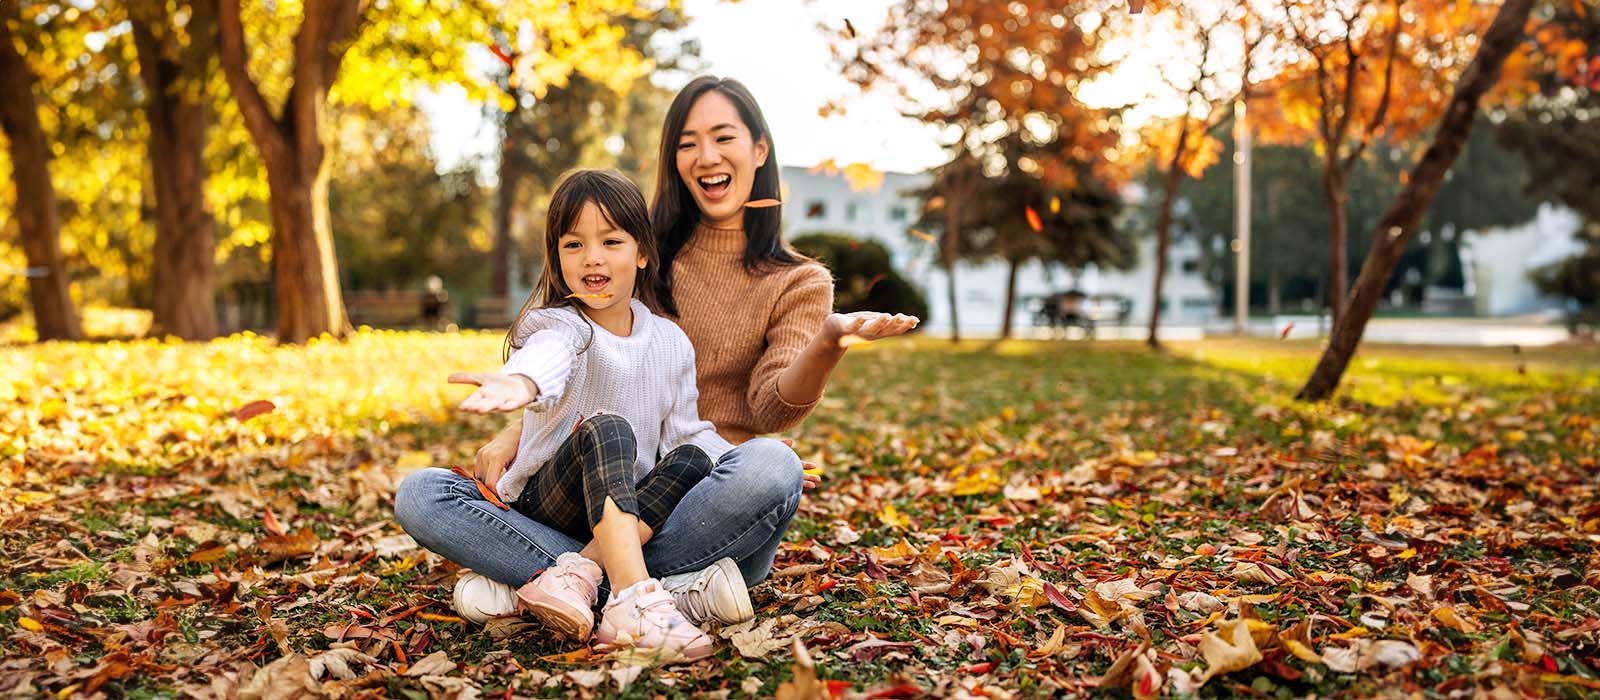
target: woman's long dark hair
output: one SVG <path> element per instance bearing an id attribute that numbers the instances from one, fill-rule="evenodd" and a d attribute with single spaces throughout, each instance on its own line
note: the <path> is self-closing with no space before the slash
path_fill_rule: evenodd
<path id="1" fill-rule="evenodd" d="M 585 169 L 571 172 L 560 183 L 551 196 L 544 229 L 544 258 L 541 278 L 518 313 L 509 330 L 503 348 L 503 362 L 522 345 L 522 340 L 515 337 L 523 318 L 534 310 L 571 306 L 586 317 L 582 303 L 568 297 L 573 292 L 564 279 L 560 265 L 559 238 L 574 228 L 585 204 L 591 202 L 597 205 L 608 223 L 636 239 L 640 254 L 646 257 L 648 265 L 637 273 L 633 295 L 655 313 L 661 313 L 658 273 L 663 268 L 657 257 L 657 242 L 642 193 L 634 183 L 615 170 Z"/>
<path id="2" fill-rule="evenodd" d="M 765 164 L 756 170 L 749 200 L 780 199 L 780 170 L 770 130 L 755 100 L 746 87 L 736 80 L 706 75 L 693 79 L 677 95 L 667 111 L 661 136 L 656 191 L 650 221 L 660 251 L 657 296 L 667 314 L 678 315 L 672 292 L 672 263 L 692 234 L 701 217 L 701 212 L 678 172 L 676 164 L 678 139 L 685 126 L 691 108 L 702 95 L 714 91 L 729 99 L 735 106 L 753 141 L 766 140 L 768 152 Z M 745 208 L 742 221 L 748 243 L 741 260 L 747 272 L 756 273 L 807 262 L 807 258 L 790 248 L 782 239 L 781 207 Z"/>

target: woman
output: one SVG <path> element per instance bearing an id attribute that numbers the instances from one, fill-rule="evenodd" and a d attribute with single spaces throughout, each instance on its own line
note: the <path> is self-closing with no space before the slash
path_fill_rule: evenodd
<path id="1" fill-rule="evenodd" d="M 816 406 L 833 369 L 845 353 L 840 341 L 848 334 L 871 340 L 903 334 L 918 324 L 916 317 L 865 312 L 835 315 L 829 270 L 790 249 L 781 238 L 780 208 L 746 205 L 779 198 L 779 170 L 770 131 L 750 92 L 735 80 L 703 76 L 685 85 L 668 109 L 662 135 L 658 176 L 651 221 L 661 248 L 660 298 L 695 347 L 700 411 L 735 448 L 721 456 L 711 474 L 690 490 L 643 549 L 647 567 L 677 599 L 679 609 L 695 624 L 714 619 L 730 625 L 753 616 L 746 588 L 766 578 L 804 488 L 816 487 L 819 477 L 805 474 L 798 456 L 783 442 L 757 436 L 794 427 Z M 513 590 L 564 553 L 582 546 L 548 527 L 485 503 L 469 481 L 437 469 L 406 479 L 396 496 L 396 516 L 410 533 L 447 542 L 447 533 L 478 532 L 477 545 L 441 554 Z M 477 452 L 477 469 L 485 473 L 501 471 L 516 453 L 521 424 L 513 424 Z M 508 592 L 475 580 L 473 590 L 493 592 L 465 602 L 491 615 L 515 609 Z"/>

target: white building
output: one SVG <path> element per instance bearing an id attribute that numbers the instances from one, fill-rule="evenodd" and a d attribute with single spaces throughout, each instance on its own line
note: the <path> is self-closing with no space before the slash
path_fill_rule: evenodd
<path id="1" fill-rule="evenodd" d="M 908 193 L 926 185 L 930 175 L 886 172 L 876 187 L 853 189 L 843 172 L 789 166 L 783 168 L 785 236 L 790 239 L 801 234 L 819 232 L 841 233 L 880 242 L 890 253 L 892 265 L 927 297 L 930 317 L 921 328 L 936 335 L 950 332 L 947 275 L 937 265 L 937 245 L 907 233 L 922 204 Z M 1138 265 L 1128 271 L 1100 271 L 1090 266 L 1074 284 L 1073 274 L 1061 267 L 1030 263 L 1018 271 L 1013 328 L 1026 334 L 1033 324 L 1033 299 L 1076 288 L 1090 295 L 1121 295 L 1132 302 L 1128 325 L 1138 328 L 1147 323 L 1150 314 L 1154 271 L 1154 236 L 1140 240 Z M 1192 238 L 1180 238 L 1171 245 L 1164 294 L 1167 304 L 1163 313 L 1164 325 L 1197 326 L 1218 314 L 1216 297 L 1201 275 L 1201 250 Z M 999 260 L 980 264 L 958 263 L 956 273 L 959 321 L 963 335 L 996 335 L 1002 326 L 1008 266 Z"/>
<path id="2" fill-rule="evenodd" d="M 1581 217 L 1574 211 L 1556 204 L 1547 203 L 1540 206 L 1534 218 L 1518 226 L 1466 232 L 1462 237 L 1461 259 L 1466 281 L 1465 293 L 1475 299 L 1476 314 L 1487 316 L 1504 316 L 1525 314 L 1561 308 L 1562 300 L 1543 295 L 1530 279 L 1533 270 L 1581 253 L 1583 248 L 1573 235 L 1582 224 Z"/>

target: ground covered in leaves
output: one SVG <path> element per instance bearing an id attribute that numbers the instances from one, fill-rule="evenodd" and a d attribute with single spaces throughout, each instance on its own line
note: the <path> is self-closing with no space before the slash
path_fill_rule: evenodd
<path id="1" fill-rule="evenodd" d="M 528 622 L 467 626 L 448 607 L 456 567 L 421 550 L 392 523 L 391 494 L 401 475 L 420 466 L 462 464 L 499 421 L 452 411 L 468 389 L 444 384 L 447 371 L 492 368 L 500 350 L 496 335 L 361 333 L 348 342 L 281 348 L 249 336 L 199 346 L 150 342 L 0 347 L 0 695 L 31 697 L 422 698 L 620 696 L 985 697 L 1197 695 L 1201 697 L 1594 697 L 1600 693 L 1600 469 L 1600 351 L 1588 345 L 1537 351 L 1368 348 L 1352 367 L 1344 399 L 1320 406 L 1290 399 L 1317 352 L 1311 344 L 1211 340 L 1155 356 L 1131 345 L 1027 342 L 959 346 L 921 338 L 852 349 L 817 413 L 793 435 L 801 454 L 823 465 L 829 480 L 804 500 L 772 579 L 756 588 L 757 622 L 725 631 L 712 661 L 655 668 L 554 642 Z"/>

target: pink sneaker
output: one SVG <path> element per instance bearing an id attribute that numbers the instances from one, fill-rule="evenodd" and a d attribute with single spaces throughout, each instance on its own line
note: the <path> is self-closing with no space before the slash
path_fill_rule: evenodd
<path id="1" fill-rule="evenodd" d="M 646 579 L 614 595 L 602 611 L 602 618 L 596 636 L 600 650 L 629 646 L 646 649 L 659 649 L 675 651 L 685 659 L 691 661 L 704 658 L 712 653 L 713 641 L 678 611 L 672 595 L 655 579 Z"/>
<path id="2" fill-rule="evenodd" d="M 598 564 L 576 553 L 561 553 L 554 565 L 516 591 L 523 607 L 555 632 L 575 641 L 586 641 L 594 627 L 593 607 L 597 599 L 598 589 L 603 573 Z"/>

